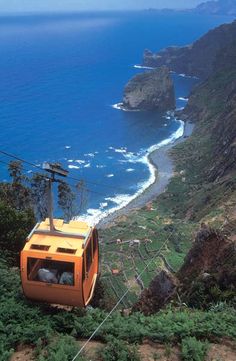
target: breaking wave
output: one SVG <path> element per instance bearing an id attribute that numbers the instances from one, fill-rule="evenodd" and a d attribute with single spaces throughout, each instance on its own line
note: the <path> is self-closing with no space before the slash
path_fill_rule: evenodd
<path id="1" fill-rule="evenodd" d="M 80 217 L 90 224 L 95 225 L 104 218 L 113 213 L 125 207 L 132 201 L 139 196 L 155 182 L 156 178 L 156 170 L 155 166 L 151 163 L 149 157 L 152 152 L 157 150 L 162 147 L 172 143 L 184 135 L 184 121 L 175 119 L 175 121 L 179 123 L 178 129 L 168 138 L 148 148 L 137 153 L 129 152 L 123 152 L 124 162 L 129 163 L 143 163 L 148 167 L 150 175 L 148 180 L 139 183 L 138 188 L 135 194 L 117 194 L 111 197 L 107 197 L 103 203 L 101 203 L 99 209 L 95 209 L 91 208 L 87 210 L 87 213 Z"/>

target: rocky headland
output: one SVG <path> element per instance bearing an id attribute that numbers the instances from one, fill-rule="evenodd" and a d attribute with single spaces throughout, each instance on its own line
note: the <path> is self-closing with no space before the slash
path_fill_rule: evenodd
<path id="1" fill-rule="evenodd" d="M 162 111 L 173 110 L 175 107 L 175 98 L 174 85 L 169 70 L 165 65 L 159 69 L 139 74 L 132 78 L 125 87 L 122 107 L 129 110 L 155 110 Z"/>
<path id="2" fill-rule="evenodd" d="M 236 39 L 236 21 L 232 22 L 234 23 L 221 25 L 215 29 L 210 31 L 192 44 L 182 47 L 175 46 L 166 48 L 156 53 L 154 53 L 149 50 L 145 50 L 144 54 L 143 63 L 144 66 L 153 67 L 159 67 L 165 65 L 169 67 L 173 71 L 191 76 L 196 76 L 202 79 L 205 79 L 215 72 L 215 64 L 219 58 L 223 55 L 223 49 L 229 47 L 232 42 Z"/>

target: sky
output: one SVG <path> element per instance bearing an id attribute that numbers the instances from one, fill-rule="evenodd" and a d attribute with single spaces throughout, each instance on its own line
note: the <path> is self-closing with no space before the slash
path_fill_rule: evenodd
<path id="1" fill-rule="evenodd" d="M 193 7 L 202 2 L 207 0 L 0 0 L 0 13 L 7 12 L 28 12 L 37 11 L 67 11 L 94 10 L 131 9 L 160 8 L 188 8 Z"/>

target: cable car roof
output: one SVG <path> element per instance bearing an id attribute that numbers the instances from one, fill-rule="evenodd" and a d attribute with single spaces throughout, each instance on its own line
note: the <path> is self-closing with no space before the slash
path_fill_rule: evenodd
<path id="1" fill-rule="evenodd" d="M 34 252 L 46 252 L 64 255 L 69 255 L 82 256 L 84 247 L 91 233 L 92 228 L 87 223 L 79 221 L 71 221 L 67 223 L 60 219 L 54 219 L 55 232 L 50 232 L 50 228 L 49 219 L 42 222 L 37 224 L 28 237 L 25 249 L 26 250 Z"/>

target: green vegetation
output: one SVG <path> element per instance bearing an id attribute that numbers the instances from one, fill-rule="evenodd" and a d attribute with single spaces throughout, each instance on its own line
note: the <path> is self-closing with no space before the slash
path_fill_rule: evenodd
<path id="1" fill-rule="evenodd" d="M 22 294 L 18 269 L 10 268 L 6 263 L 1 261 L 0 266 L 0 348 L 3 361 L 7 361 L 11 351 L 21 344 L 31 345 L 36 348 L 38 360 L 43 361 L 50 354 L 49 360 L 57 360 L 58 346 L 64 353 L 64 359 L 71 360 L 70 349 L 75 351 L 79 348 L 72 338 L 88 338 L 108 313 L 99 309 L 87 311 L 75 309 L 71 312 L 41 304 L 32 303 L 26 300 Z M 199 340 L 205 339 L 209 340 L 225 337 L 236 338 L 236 311 L 224 304 L 217 308 L 207 311 L 169 308 L 151 316 L 146 317 L 138 312 L 129 316 L 125 316 L 116 311 L 108 320 L 96 335 L 96 339 L 107 343 L 107 337 L 112 335 L 115 339 L 133 344 L 138 343 L 147 338 L 154 341 L 173 344 L 180 343 L 182 339 L 189 337 L 195 337 Z M 60 348 L 57 344 L 66 345 Z M 135 355 L 131 348 L 131 355 Z M 64 338 L 67 334 L 70 338 Z"/>
<path id="2" fill-rule="evenodd" d="M 45 348 L 43 344 L 40 338 L 39 340 L 35 351 L 35 355 L 38 361 L 71 361 L 75 355 L 76 355 L 79 350 L 79 344 L 75 340 L 73 337 L 66 335 L 64 336 L 58 336 L 49 341 L 48 345 Z M 83 357 L 78 357 L 77 360 L 80 361 L 84 361 Z"/>
<path id="3" fill-rule="evenodd" d="M 182 349 L 181 356 L 183 361 L 204 361 L 208 348 L 208 343 L 199 341 L 194 337 L 190 337 L 182 340 Z"/>
<path id="4" fill-rule="evenodd" d="M 18 257 L 19 253 L 22 249 L 27 235 L 29 231 L 35 224 L 35 219 L 32 210 L 17 210 L 10 206 L 0 201 L 0 228 L 1 232 L 0 241 L 0 246 L 1 250 L 5 252 L 5 256 L 6 255 L 14 257 Z"/>
<path id="5" fill-rule="evenodd" d="M 140 361 L 140 359 L 139 355 L 135 346 L 131 346 L 129 345 L 125 342 L 120 340 L 113 337 L 108 337 L 106 346 L 101 350 L 100 355 L 102 361 Z"/>
<path id="6" fill-rule="evenodd" d="M 158 269 L 162 269 L 164 262 L 164 258 L 170 269 L 176 271 L 180 268 L 187 253 L 191 246 L 192 235 L 198 225 L 193 222 L 184 222 L 180 220 L 171 218 L 163 214 L 158 203 L 154 201 L 151 209 L 144 208 L 131 214 L 123 220 L 113 226 L 99 232 L 100 239 L 102 240 L 100 248 L 102 259 L 102 280 L 105 290 L 105 294 L 109 294 L 115 301 L 118 297 L 117 295 L 121 296 L 127 288 L 131 286 L 131 290 L 124 300 L 123 305 L 126 308 L 133 305 L 140 291 L 140 287 L 135 280 L 135 275 L 142 272 L 151 259 L 153 260 L 141 277 L 144 286 L 147 287 L 156 274 Z M 111 269 L 118 269 L 121 274 L 114 276 L 111 275 Z M 140 244 L 131 246 L 128 241 L 135 240 L 140 240 Z M 157 258 L 155 256 L 162 246 L 165 241 L 165 246 L 161 249 L 161 253 Z M 117 243 L 116 239 L 121 239 L 123 243 Z"/>
<path id="7" fill-rule="evenodd" d="M 142 288 L 134 278 L 153 260 L 140 278 L 145 288 L 163 266 L 178 271 L 191 245 L 193 234 L 199 227 L 199 222 L 206 221 L 215 226 L 221 226 L 230 215 L 236 200 L 236 182 L 234 148 L 236 144 L 228 145 L 236 123 L 229 122 L 233 115 L 233 103 L 227 103 L 232 87 L 232 73 L 219 73 L 201 86 L 193 95 L 194 111 L 188 116 L 198 120 L 192 137 L 171 150 L 177 166 L 175 175 L 171 181 L 166 192 L 148 206 L 125 217 L 111 227 L 100 231 L 102 263 L 102 280 L 103 290 L 102 297 L 96 305 L 103 308 L 84 310 L 75 309 L 71 312 L 27 301 L 24 297 L 20 285 L 19 269 L 15 267 L 18 263 L 17 257 L 27 234 L 31 230 L 36 218 L 42 218 L 45 214 L 45 196 L 46 184 L 40 175 L 34 175 L 29 188 L 29 180 L 24 177 L 19 162 L 10 165 L 9 169 L 12 180 L 11 184 L 0 184 L 0 247 L 4 257 L 0 262 L 0 361 L 7 361 L 18 345 L 29 345 L 35 348 L 35 356 L 38 361 L 50 361 L 71 360 L 80 347 L 76 340 L 88 338 L 106 316 L 107 312 L 124 293 L 129 286 L 131 290 L 124 299 L 121 308 L 131 308 Z M 187 303 L 192 309 L 179 302 L 179 309 L 172 304 L 157 314 L 150 316 L 134 313 L 128 316 L 119 311 L 114 312 L 96 335 L 96 339 L 106 344 L 98 356 L 101 361 L 118 360 L 139 360 L 136 344 L 146 339 L 166 344 L 166 355 L 173 345 L 182 345 L 182 360 L 203 361 L 207 350 L 207 342 L 216 341 L 225 336 L 236 340 L 236 310 L 232 307 L 235 294 L 233 289 L 220 289 L 212 274 L 211 280 L 205 284 L 196 280 L 192 287 Z M 74 196 L 66 184 L 61 183 L 59 189 L 59 204 L 68 220 L 72 215 Z M 140 240 L 138 244 L 130 245 L 129 240 Z M 112 270 L 118 270 L 118 275 L 112 276 Z M 215 132 L 213 137 L 210 131 L 214 126 Z M 159 249 L 161 254 L 154 257 Z"/>

